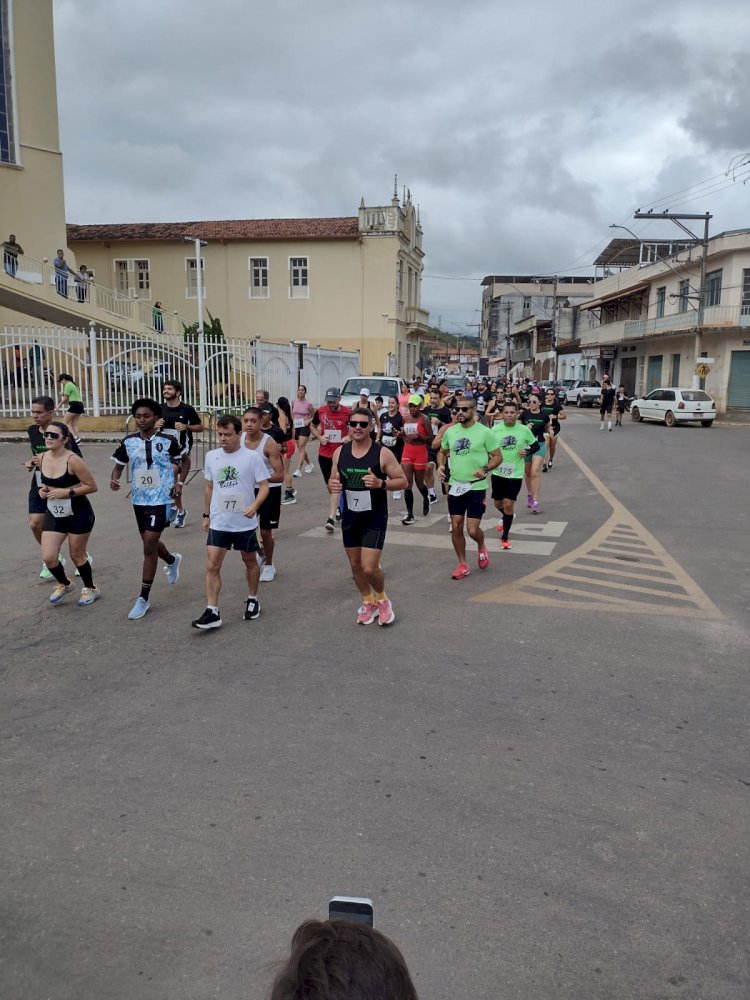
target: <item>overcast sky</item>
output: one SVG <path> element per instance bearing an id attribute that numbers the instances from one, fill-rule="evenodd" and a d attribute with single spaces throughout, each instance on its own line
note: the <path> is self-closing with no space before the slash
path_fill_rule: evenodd
<path id="1" fill-rule="evenodd" d="M 460 332 L 479 320 L 482 276 L 489 273 L 590 273 L 593 258 L 615 233 L 606 227 L 616 221 L 647 235 L 676 234 L 670 223 L 632 222 L 637 207 L 713 213 L 712 232 L 750 226 L 750 165 L 740 168 L 736 183 L 724 175 L 734 157 L 750 152 L 750 22 L 747 0 L 628 0 L 555 0 L 450 0 L 131 0 L 127 3 L 54 0 L 58 86 L 68 221 L 77 223 L 354 215 L 362 195 L 368 205 L 389 203 L 395 172 L 420 206 L 426 251 L 423 303 L 448 331 Z"/>

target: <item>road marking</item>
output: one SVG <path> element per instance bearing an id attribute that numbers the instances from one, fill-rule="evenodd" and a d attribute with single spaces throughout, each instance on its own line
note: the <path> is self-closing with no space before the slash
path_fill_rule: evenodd
<path id="1" fill-rule="evenodd" d="M 668 615 L 716 620 L 723 618 L 722 613 L 699 586 L 645 527 L 611 492 L 565 441 L 559 440 L 560 444 L 612 509 L 612 515 L 589 539 L 570 552 L 520 579 L 469 599 L 479 603 L 511 603 L 648 615 Z"/>
<path id="2" fill-rule="evenodd" d="M 410 528 L 404 527 L 403 530 L 388 531 L 386 538 L 386 549 L 394 545 L 453 551 L 453 545 L 449 534 L 416 535 L 410 532 Z M 550 556 L 555 547 L 556 542 L 513 540 L 512 549 L 496 553 L 499 559 L 514 554 L 525 555 Z M 321 538 L 331 536 L 323 527 L 316 527 L 301 533 L 300 537 Z M 493 555 L 491 542 L 490 531 L 486 531 L 487 542 L 490 546 L 491 555 Z M 467 545 L 472 546 L 471 541 L 467 539 Z"/>

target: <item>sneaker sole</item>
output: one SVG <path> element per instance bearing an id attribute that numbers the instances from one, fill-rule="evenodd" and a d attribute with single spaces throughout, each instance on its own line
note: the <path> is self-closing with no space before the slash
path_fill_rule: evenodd
<path id="1" fill-rule="evenodd" d="M 83 601 L 79 600 L 77 603 L 77 606 L 82 607 L 89 606 L 97 601 L 102 596 L 98 593 L 97 596 L 89 600 Z"/>
<path id="2" fill-rule="evenodd" d="M 214 623 L 203 624 L 191 623 L 191 626 L 197 630 L 209 630 L 217 628 L 222 627 L 224 621 L 212 622 Z"/>
<path id="3" fill-rule="evenodd" d="M 356 623 L 360 625 L 368 625 L 373 624 L 378 617 L 379 617 L 377 613 L 368 620 L 364 621 L 360 621 L 358 618 Z"/>
<path id="4" fill-rule="evenodd" d="M 396 617 L 395 613 L 392 613 L 391 618 L 386 621 L 379 620 L 379 626 L 386 627 L 392 625 L 396 621 Z"/>

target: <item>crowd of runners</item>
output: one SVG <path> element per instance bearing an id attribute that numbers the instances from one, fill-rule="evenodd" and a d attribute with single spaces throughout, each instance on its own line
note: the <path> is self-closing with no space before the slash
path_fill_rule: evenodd
<path id="1" fill-rule="evenodd" d="M 450 577 L 459 581 L 470 575 L 466 535 L 476 544 L 476 564 L 481 571 L 490 567 L 490 549 L 482 524 L 490 500 L 496 508 L 500 550 L 510 549 L 515 507 L 525 483 L 527 511 L 539 515 L 542 474 L 554 470 L 557 438 L 566 415 L 553 387 L 539 388 L 529 380 L 468 380 L 465 388 L 452 390 L 435 378 L 425 385 L 412 380 L 398 397 L 372 398 L 366 387 L 353 407 L 342 406 L 339 387 L 328 388 L 321 406 L 313 406 L 301 384 L 293 401 L 281 396 L 274 405 L 263 389 L 241 415 L 227 414 L 216 419 L 216 447 L 204 454 L 202 529 L 206 533 L 205 610 L 191 625 L 201 631 L 223 625 L 219 602 L 222 566 L 229 550 L 240 552 L 248 588 L 243 614 L 247 621 L 260 616 L 259 585 L 276 579 L 275 540 L 283 506 L 298 502 L 297 480 L 313 473 L 312 440 L 317 441 L 317 462 L 329 494 L 323 527 L 329 535 L 339 531 L 361 601 L 355 620 L 361 624 L 391 625 L 397 617 L 386 591 L 381 555 L 394 502 L 403 499 L 402 526 L 415 525 L 414 489 L 422 499 L 421 515 L 426 518 L 444 495 L 457 564 Z M 113 453 L 109 490 L 120 491 L 124 471 L 129 467 L 130 495 L 143 555 L 139 592 L 126 617 L 137 621 L 148 613 L 159 560 L 169 585 L 178 582 L 183 555 L 169 550 L 162 538 L 166 528 L 185 529 L 188 515 L 181 496 L 190 471 L 194 438 L 205 430 L 199 414 L 183 400 L 179 381 L 164 381 L 161 399 L 135 399 L 131 411 L 136 430 L 124 436 Z M 83 586 L 77 604 L 86 607 L 99 599 L 88 542 L 96 521 L 90 498 L 99 488 L 82 454 L 77 426 L 55 419 L 55 399 L 41 395 L 32 401 L 33 424 L 27 429 L 32 455 L 25 465 L 32 476 L 29 492 L 29 524 L 43 556 L 40 577 L 55 583 L 48 602 L 58 604 L 75 589 L 61 552 L 67 538 L 70 557 Z M 617 394 L 606 381 L 602 395 L 602 426 Z"/>

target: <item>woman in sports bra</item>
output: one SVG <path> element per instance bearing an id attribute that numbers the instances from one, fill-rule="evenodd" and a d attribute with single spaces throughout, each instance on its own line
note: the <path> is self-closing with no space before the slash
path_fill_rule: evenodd
<path id="1" fill-rule="evenodd" d="M 101 596 L 93 581 L 92 568 L 86 556 L 87 543 L 96 518 L 87 494 L 96 493 L 98 488 L 91 472 L 81 457 L 70 452 L 68 443 L 70 435 L 69 427 L 61 421 L 53 421 L 43 433 L 47 451 L 43 453 L 40 465 L 41 484 L 38 495 L 48 504 L 42 526 L 42 553 L 45 564 L 57 582 L 49 600 L 51 604 L 58 604 L 74 588 L 60 560 L 60 549 L 68 537 L 70 554 L 81 578 L 83 586 L 78 604 L 82 606 L 92 604 Z"/>

